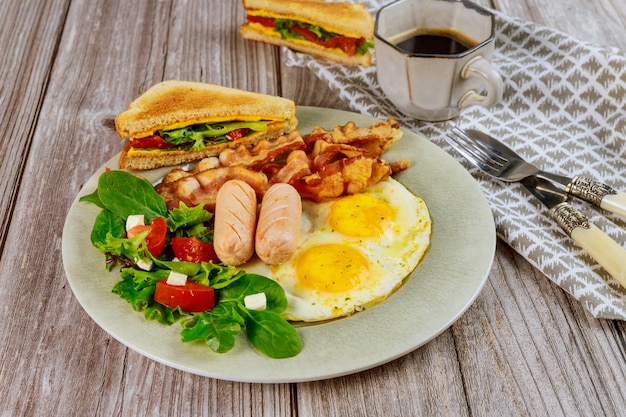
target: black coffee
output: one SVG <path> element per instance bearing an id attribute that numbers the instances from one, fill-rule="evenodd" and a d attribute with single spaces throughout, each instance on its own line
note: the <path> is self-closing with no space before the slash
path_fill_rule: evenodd
<path id="1" fill-rule="evenodd" d="M 395 39 L 400 39 L 400 42 L 394 42 L 398 48 L 408 53 L 414 54 L 445 55 L 462 53 L 474 47 L 477 43 L 462 33 L 449 29 L 441 29 L 437 30 L 433 29 L 426 33 L 419 31 L 415 31 Z"/>

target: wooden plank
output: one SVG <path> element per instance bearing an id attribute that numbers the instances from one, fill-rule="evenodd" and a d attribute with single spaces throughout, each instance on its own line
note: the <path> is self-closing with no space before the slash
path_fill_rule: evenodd
<path id="1" fill-rule="evenodd" d="M 0 67 L 0 78 L 2 82 L 0 89 L 0 154 L 0 196 L 0 252 L 4 244 L 16 197 L 19 191 L 23 165 L 32 142 L 32 126 L 36 122 L 45 91 L 48 75 L 52 66 L 59 33 L 62 27 L 68 6 L 68 0 L 57 0 L 48 2 L 38 2 L 30 7 L 24 7 L 21 1 L 5 1 L 0 4 L 0 15 L 4 21 L 0 32 L 0 48 L 3 52 L 3 58 Z"/>
<path id="2" fill-rule="evenodd" d="M 626 50 L 626 36 L 624 32 L 624 21 L 626 21 L 626 8 L 621 0 L 588 1 L 582 2 L 555 1 L 545 0 L 528 0 L 521 2 L 514 0 L 495 0 L 495 8 L 506 13 L 510 16 L 516 17 L 524 20 L 533 21 L 569 34 L 582 41 L 590 42 L 595 44 L 616 47 Z"/>

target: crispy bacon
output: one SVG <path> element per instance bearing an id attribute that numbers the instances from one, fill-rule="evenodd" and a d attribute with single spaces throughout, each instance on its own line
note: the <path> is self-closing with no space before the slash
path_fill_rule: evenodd
<path id="1" fill-rule="evenodd" d="M 298 131 L 292 131 L 286 136 L 282 136 L 272 141 L 266 140 L 260 140 L 251 150 L 242 145 L 234 149 L 226 149 L 220 153 L 219 158 L 220 164 L 223 166 L 241 165 L 250 167 L 255 166 L 260 166 L 278 158 L 289 151 L 305 149 L 305 144 Z"/>
<path id="2" fill-rule="evenodd" d="M 365 150 L 376 156 L 380 156 L 396 141 L 402 136 L 399 124 L 392 116 L 388 116 L 388 122 L 379 122 L 369 128 L 357 127 L 355 123 L 351 121 L 343 126 L 335 126 L 331 131 L 327 131 L 320 127 L 315 127 L 310 134 L 304 136 L 303 139 L 308 146 L 320 139 L 332 144 L 348 144 Z"/>
<path id="3" fill-rule="evenodd" d="M 305 152 L 301 150 L 297 150 L 291 152 L 288 156 L 286 162 L 276 173 L 271 176 L 270 183 L 287 183 L 294 185 L 297 181 L 306 176 L 311 175 L 312 171 L 311 170 L 309 158 Z"/>
<path id="4" fill-rule="evenodd" d="M 326 198 L 331 198 L 358 193 L 388 177 L 391 173 L 390 165 L 378 158 L 368 154 L 363 154 L 357 156 L 341 159 L 326 165 L 316 172 L 303 178 L 292 185 L 298 190 L 302 197 L 318 202 Z"/>
<path id="5" fill-rule="evenodd" d="M 229 179 L 240 179 L 251 185 L 260 200 L 270 183 L 289 183 L 297 189 L 303 198 L 318 202 L 324 199 L 357 193 L 397 172 L 408 168 L 410 164 L 407 159 L 390 164 L 378 157 L 402 135 L 397 122 L 390 116 L 388 122 L 380 122 L 368 128 L 359 128 L 352 122 L 333 128 L 330 132 L 316 126 L 309 135 L 303 137 L 296 131 L 272 141 L 261 141 L 251 149 L 241 146 L 235 149 L 224 150 L 219 156 L 202 161 L 192 170 L 173 169 L 156 188 L 166 201 L 168 208 L 178 207 L 181 201 L 190 206 L 202 204 L 209 210 L 213 210 L 218 188 Z"/>
<path id="6" fill-rule="evenodd" d="M 268 186 L 268 181 L 266 175 L 260 172 L 241 166 L 234 166 L 230 167 L 221 167 L 187 175 L 173 182 L 167 183 L 163 182 L 155 187 L 156 191 L 165 199 L 168 209 L 177 208 L 182 202 L 191 207 L 199 205 L 203 205 L 206 210 L 214 211 L 217 192 L 222 185 L 227 181 L 231 179 L 239 179 L 249 184 L 255 191 L 258 198 L 262 197 Z"/>

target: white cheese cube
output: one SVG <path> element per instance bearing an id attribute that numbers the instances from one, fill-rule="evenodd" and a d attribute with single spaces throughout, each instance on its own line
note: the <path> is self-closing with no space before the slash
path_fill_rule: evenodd
<path id="1" fill-rule="evenodd" d="M 131 229 L 136 226 L 144 226 L 145 224 L 145 219 L 143 214 L 139 214 L 141 215 L 129 215 L 126 221 L 126 232 L 127 232 Z"/>
<path id="2" fill-rule="evenodd" d="M 173 271 L 170 271 L 169 275 L 166 282 L 168 285 L 179 286 L 183 286 L 186 284 L 187 276 L 184 274 Z"/>
<path id="3" fill-rule="evenodd" d="M 143 258 L 145 259 L 140 259 L 136 261 L 136 265 L 140 268 L 146 271 L 150 271 L 151 270 L 153 266 L 153 262 L 152 260 L 148 258 Z"/>
<path id="4" fill-rule="evenodd" d="M 265 293 L 255 293 L 257 294 L 252 294 L 244 297 L 244 304 L 247 309 L 252 310 L 266 310 L 267 300 Z"/>

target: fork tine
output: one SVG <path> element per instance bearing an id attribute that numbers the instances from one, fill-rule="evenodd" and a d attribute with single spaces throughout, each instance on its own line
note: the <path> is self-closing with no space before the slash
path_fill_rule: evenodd
<path id="1" fill-rule="evenodd" d="M 497 164 L 501 166 L 507 163 L 508 159 L 502 156 L 503 155 L 488 144 L 480 140 L 478 140 L 470 136 L 462 129 L 458 127 L 454 127 L 453 130 L 458 135 L 463 138 L 464 141 L 475 149 L 478 154 L 482 155 Z"/>
<path id="2" fill-rule="evenodd" d="M 471 162 L 483 170 L 492 175 L 496 175 L 500 172 L 507 160 L 496 153 L 487 145 L 473 139 L 463 130 L 455 126 L 450 133 L 449 131 L 447 136 L 450 140 L 446 139 L 454 148 Z"/>

